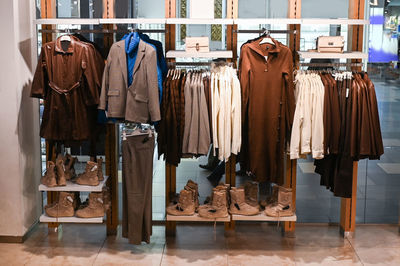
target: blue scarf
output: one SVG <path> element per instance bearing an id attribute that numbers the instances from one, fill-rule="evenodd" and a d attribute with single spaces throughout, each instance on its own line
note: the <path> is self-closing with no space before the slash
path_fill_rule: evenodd
<path id="1" fill-rule="evenodd" d="M 137 32 L 133 32 L 129 34 L 128 34 L 123 37 L 124 40 L 125 38 L 125 49 L 127 60 L 128 81 L 128 86 L 132 85 L 133 77 L 133 72 L 137 55 L 138 47 L 140 40 L 139 34 Z"/>

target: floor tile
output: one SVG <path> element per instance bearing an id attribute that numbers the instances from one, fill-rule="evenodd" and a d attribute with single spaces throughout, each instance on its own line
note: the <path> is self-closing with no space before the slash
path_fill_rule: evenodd
<path id="1" fill-rule="evenodd" d="M 379 225 L 375 226 L 369 225 L 365 225 L 361 226 L 357 226 L 355 236 L 354 238 L 348 238 L 354 248 L 398 248 L 400 251 L 400 242 L 399 229 L 398 225 Z"/>
<path id="2" fill-rule="evenodd" d="M 359 257 L 364 265 L 391 265 L 396 266 L 400 265 L 400 254 L 399 250 L 400 250 L 398 247 L 388 248 L 376 248 L 378 247 L 362 248 L 356 247 L 355 249 Z"/>
<path id="3" fill-rule="evenodd" d="M 186 245 L 177 246 L 173 246 L 167 245 L 164 252 L 162 259 L 161 265 L 217 265 L 228 265 L 228 256 L 225 248 L 220 246 L 205 245 L 203 246 L 186 244 Z"/>
<path id="4" fill-rule="evenodd" d="M 400 174 L 400 163 L 377 163 L 377 165 L 383 169 L 387 174 Z"/>

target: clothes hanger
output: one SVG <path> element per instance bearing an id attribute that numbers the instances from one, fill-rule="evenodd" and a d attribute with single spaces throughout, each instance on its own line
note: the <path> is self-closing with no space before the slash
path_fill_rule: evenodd
<path id="1" fill-rule="evenodd" d="M 266 43 L 268 44 L 275 45 L 275 44 L 270 36 L 270 34 L 269 30 L 265 29 L 262 35 L 261 36 L 261 37 L 265 37 L 260 41 L 259 45 L 260 43 L 260 45 Z"/>

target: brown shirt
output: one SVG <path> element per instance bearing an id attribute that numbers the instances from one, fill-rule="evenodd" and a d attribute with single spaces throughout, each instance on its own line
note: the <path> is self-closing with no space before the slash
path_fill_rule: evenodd
<path id="1" fill-rule="evenodd" d="M 31 92 L 31 97 L 44 99 L 44 110 L 40 132 L 40 136 L 48 140 L 63 141 L 74 141 L 85 140 L 89 138 L 91 125 L 93 122 L 88 114 L 91 108 L 99 103 L 99 92 L 101 85 L 101 63 L 104 66 L 103 60 L 97 61 L 93 46 L 80 42 L 73 38 L 64 51 L 60 38 L 55 41 L 47 43 L 43 45 L 34 76 Z"/>
<path id="2" fill-rule="evenodd" d="M 268 180 L 282 185 L 284 183 L 283 170 L 285 143 L 289 138 L 290 132 L 292 125 L 295 107 L 293 75 L 293 60 L 291 51 L 286 46 L 273 39 L 274 45 L 268 44 L 264 44 L 260 45 L 261 38 L 242 46 L 239 64 L 239 76 L 242 94 L 242 113 L 243 137 L 241 159 L 245 164 L 246 168 L 254 174 L 257 181 L 264 181 Z M 264 56 L 268 56 L 267 61 Z"/>

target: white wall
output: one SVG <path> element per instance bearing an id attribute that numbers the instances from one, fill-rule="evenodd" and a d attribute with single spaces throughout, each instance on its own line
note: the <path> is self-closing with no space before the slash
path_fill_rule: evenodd
<path id="1" fill-rule="evenodd" d="M 31 0 L 18 0 L 8 1 L 0 1 L 0 36 L 3 36 L 0 46 L 0 110 L 1 116 L 0 143 L 0 235 L 15 236 L 22 236 L 36 221 L 41 211 L 40 194 L 37 189 L 40 178 L 40 152 L 38 100 L 34 100 L 29 97 L 30 89 L 36 58 L 36 43 L 32 23 L 35 12 L 34 6 L 35 2 Z"/>

